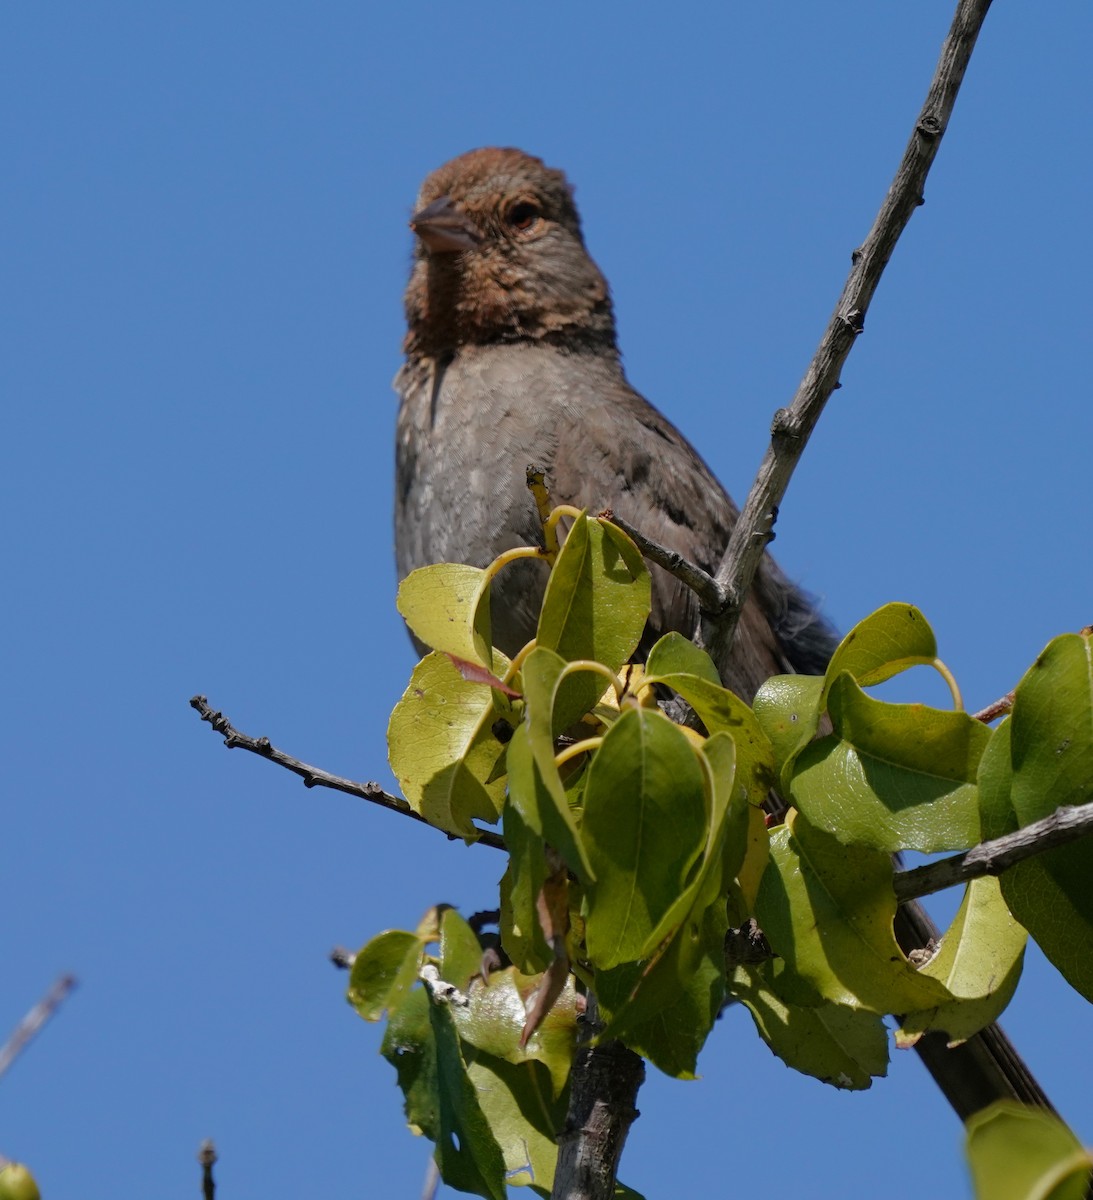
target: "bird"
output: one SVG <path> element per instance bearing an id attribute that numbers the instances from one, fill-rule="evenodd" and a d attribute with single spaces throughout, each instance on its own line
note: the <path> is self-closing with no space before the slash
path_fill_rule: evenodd
<path id="1" fill-rule="evenodd" d="M 413 260 L 405 296 L 405 360 L 394 381 L 400 400 L 396 429 L 395 539 L 398 576 L 433 563 L 455 562 L 484 567 L 505 550 L 542 541 L 539 517 L 524 480 L 528 462 L 544 468 L 553 502 L 619 514 L 642 533 L 712 574 L 716 572 L 739 509 L 693 446 L 673 424 L 631 386 L 622 368 L 609 285 L 586 248 L 572 187 L 563 172 L 517 148 L 488 147 L 465 152 L 427 175 L 409 221 L 414 234 Z M 767 553 L 747 598 L 722 682 L 749 703 L 765 680 L 782 673 L 822 674 L 839 639 L 810 596 L 789 580 Z M 961 1046 L 948 1050 L 944 1033 L 928 1033 L 916 1046 L 922 1058 L 961 1119 L 1001 1097 L 1052 1107 L 1002 1030 L 993 1025 Z M 546 579 L 546 564 L 526 559 L 507 566 L 492 582 L 491 613 L 494 644 L 510 657 L 533 638 Z M 702 615 L 692 592 L 662 568 L 652 565 L 652 606 L 645 643 L 672 630 L 694 638 Z M 905 949 L 922 947 L 936 930 L 919 905 L 903 905 L 897 926 Z"/>
<path id="2" fill-rule="evenodd" d="M 524 481 L 527 463 L 544 467 L 552 500 L 597 512 L 611 509 L 638 530 L 713 574 L 738 513 L 732 500 L 686 437 L 630 386 L 622 369 L 608 284 L 585 248 L 578 214 L 566 176 L 519 150 L 490 148 L 463 155 L 432 173 L 423 185 L 411 224 L 417 237 L 406 301 L 406 360 L 394 384 L 399 394 L 395 519 L 398 576 L 433 562 L 457 561 L 484 568 L 500 551 L 541 541 L 539 518 Z M 837 640 L 807 595 L 790 583 L 768 555 L 745 608 L 726 685 L 749 701 L 767 677 L 789 671 L 820 674 Z M 495 580 L 491 602 L 494 643 L 511 658 L 534 635 L 547 572 L 544 564 L 531 561 L 507 567 Z M 652 567 L 652 611 L 646 644 L 672 630 L 693 637 L 700 617 L 693 592 L 661 568 Z"/>

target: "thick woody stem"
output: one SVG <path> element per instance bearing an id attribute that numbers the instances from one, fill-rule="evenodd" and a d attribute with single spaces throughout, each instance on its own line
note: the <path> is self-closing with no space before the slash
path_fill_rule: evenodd
<path id="1" fill-rule="evenodd" d="M 898 170 L 868 236 L 852 256 L 852 268 L 823 337 L 791 404 L 775 413 L 771 430 L 771 443 L 735 527 L 716 577 L 729 599 L 723 614 L 704 620 L 702 641 L 724 673 L 743 602 L 772 534 L 778 510 L 792 474 L 829 397 L 839 385 L 840 372 L 864 324 L 865 315 L 889 259 L 915 208 L 922 204 L 925 181 L 950 120 L 956 97 L 991 0 L 959 0 L 953 22 L 943 45 L 935 73 Z"/>
<path id="2" fill-rule="evenodd" d="M 579 1045 L 570 1078 L 571 1093 L 565 1128 L 559 1138 L 559 1150 L 551 1200 L 610 1200 L 614 1193 L 618 1164 L 630 1126 L 639 1115 L 635 1105 L 637 1094 L 645 1078 L 644 1060 L 619 1042 L 609 1041 L 596 1046 Z M 597 1025 L 595 998 L 590 996 L 585 1018 L 583 1044 L 594 1035 Z"/>

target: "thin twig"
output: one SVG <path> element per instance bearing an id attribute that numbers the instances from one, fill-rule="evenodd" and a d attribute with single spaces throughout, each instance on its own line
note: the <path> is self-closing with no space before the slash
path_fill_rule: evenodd
<path id="1" fill-rule="evenodd" d="M 1004 696 L 996 700 L 986 707 L 973 715 L 973 719 L 985 724 L 989 723 L 1009 713 L 1012 709 L 1016 692 L 1011 691 Z"/>
<path id="2" fill-rule="evenodd" d="M 57 979 L 47 992 L 18 1024 L 3 1047 L 0 1047 L 0 1077 L 5 1073 L 30 1041 L 56 1011 L 78 982 L 73 975 L 63 975 Z"/>
<path id="3" fill-rule="evenodd" d="M 217 1160 L 217 1154 L 212 1139 L 207 1139 L 202 1142 L 196 1158 L 202 1167 L 202 1194 L 203 1200 L 214 1200 L 215 1194 L 215 1185 L 212 1169 Z"/>
<path id="4" fill-rule="evenodd" d="M 725 606 L 726 594 L 715 578 L 692 562 L 647 536 L 609 508 L 602 515 L 628 535 L 644 557 L 660 566 L 680 581 L 697 595 L 703 608 L 712 613 L 720 613 Z"/>
<path id="5" fill-rule="evenodd" d="M 864 318 L 885 267 L 915 208 L 923 203 L 924 182 L 946 130 L 963 76 L 991 0 L 960 0 L 935 72 L 898 170 L 868 236 L 852 257 L 852 268 L 826 330 L 790 406 L 775 413 L 771 429 L 771 443 L 732 534 L 716 578 L 730 602 L 721 615 L 710 615 L 703 621 L 702 640 L 720 667 L 726 664 L 743 602 L 772 534 L 778 510 L 792 474 L 829 397 L 839 385 L 839 375 L 853 345 L 864 326 Z"/>
<path id="6" fill-rule="evenodd" d="M 212 709 L 205 696 L 197 695 L 190 699 L 190 704 L 215 731 L 223 736 L 227 748 L 243 748 L 294 773 L 302 778 L 306 787 L 327 787 L 368 801 L 434 828 L 428 820 L 412 808 L 405 799 L 387 792 L 376 781 L 359 782 L 340 777 L 295 758 L 274 747 L 267 737 L 254 738 L 237 730 L 223 713 Z M 483 844 L 499 849 L 506 848 L 501 834 L 482 829 L 478 840 Z M 444 834 L 452 840 L 457 840 L 451 835 Z"/>
<path id="7" fill-rule="evenodd" d="M 1008 868 L 1026 859 L 1067 843 L 1093 832 L 1093 802 L 1079 806 L 1061 807 L 1047 817 L 1023 827 L 1015 832 L 980 844 L 968 850 L 930 864 L 897 873 L 893 879 L 897 898 L 900 904 L 986 875 L 998 875 Z"/>

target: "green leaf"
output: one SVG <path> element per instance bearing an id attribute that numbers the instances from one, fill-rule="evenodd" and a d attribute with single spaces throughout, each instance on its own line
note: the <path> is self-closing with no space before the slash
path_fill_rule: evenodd
<path id="1" fill-rule="evenodd" d="M 1016 830 L 1018 826 L 1012 803 L 1011 721 L 1008 716 L 993 732 L 981 759 L 977 779 L 979 791 L 981 828 L 983 840 L 995 839 Z"/>
<path id="2" fill-rule="evenodd" d="M 849 631 L 832 655 L 825 677 L 825 688 L 829 688 L 842 672 L 849 672 L 862 687 L 877 685 L 912 666 L 931 663 L 938 655 L 935 635 L 920 610 L 906 603 L 889 603 L 866 618 Z"/>
<path id="3" fill-rule="evenodd" d="M 907 1012 L 934 1007 L 952 998 L 943 984 L 917 972 L 904 956 L 895 939 L 892 924 L 896 909 L 890 855 L 861 846 L 846 846 L 797 815 L 771 836 L 771 859 L 760 886 L 755 916 L 776 953 L 785 959 L 786 965 L 828 1001 L 881 1014 Z"/>
<path id="4" fill-rule="evenodd" d="M 988 876 L 973 880 L 966 890 L 959 912 L 941 940 L 940 949 L 919 971 L 940 981 L 955 999 L 927 1011 L 904 1015 L 896 1041 L 901 1047 L 913 1044 L 926 1030 L 944 1030 L 952 1043 L 962 1042 L 997 1019 L 1013 997 L 1021 972 L 1027 935 L 1025 929 L 1014 920 L 1002 898 L 998 881 Z"/>
<path id="5" fill-rule="evenodd" d="M 743 865 L 749 846 L 749 836 L 752 815 L 756 807 L 746 790 L 737 786 L 740 767 L 738 741 L 727 732 L 714 732 L 708 737 L 699 749 L 699 754 L 707 765 L 710 794 L 709 833 L 700 880 L 694 890 L 696 898 L 690 905 L 691 910 L 700 910 L 725 896 Z"/>
<path id="6" fill-rule="evenodd" d="M 1017 687 L 1012 713 L 1013 804 L 1021 825 L 1029 824 L 1063 805 L 1078 805 L 1093 800 L 1093 637 L 1069 634 L 1053 639 Z"/>
<path id="7" fill-rule="evenodd" d="M 1021 826 L 1042 818 L 1062 805 L 1086 803 L 1093 797 L 1093 657 L 1090 637 L 1066 634 L 1052 641 L 1017 687 L 1011 720 L 1012 806 Z M 1093 873 L 1093 837 L 1087 835 L 1077 841 L 1039 855 L 1008 870 L 1001 876 L 1002 892 L 1009 907 L 1072 986 L 1093 1001 L 1093 889 L 1088 885 Z"/>
<path id="8" fill-rule="evenodd" d="M 794 803 L 814 825 L 836 835 L 840 841 L 886 850 L 913 849 L 925 852 L 969 847 L 980 840 L 980 824 L 976 780 L 979 761 L 992 734 L 987 727 L 964 713 L 939 710 L 920 705 L 890 704 L 868 697 L 849 675 L 842 675 L 831 685 L 828 708 L 834 732 L 805 748 L 796 760 L 789 790 Z"/>
<path id="9" fill-rule="evenodd" d="M 577 824 L 567 792 L 555 763 L 554 736 L 566 727 L 559 724 L 555 703 L 565 662 L 558 654 L 538 646 L 529 653 L 521 669 L 521 679 L 525 697 L 524 724 L 516 731 L 509 744 L 507 758 L 509 777 L 509 802 L 516 806 L 527 826 L 560 853 L 568 866 L 582 881 L 590 878 L 591 870 L 578 834 Z"/>
<path id="10" fill-rule="evenodd" d="M 674 631 L 662 636 L 654 645 L 646 658 L 646 674 L 651 675 L 692 675 L 718 687 L 722 684 L 717 669 L 709 655 L 680 633 Z"/>
<path id="11" fill-rule="evenodd" d="M 501 938 L 504 951 L 519 969 L 529 975 L 546 970 L 554 956 L 543 934 L 536 906 L 538 896 L 550 872 L 545 857 L 545 843 L 526 823 L 515 804 L 507 804 L 503 814 L 503 833 L 510 860 L 500 884 L 501 901 Z"/>
<path id="12" fill-rule="evenodd" d="M 417 638 L 434 650 L 479 663 L 492 670 L 494 665 L 490 628 L 490 577 L 484 570 L 462 564 L 435 564 L 413 571 L 400 582 L 396 606 Z"/>
<path id="13" fill-rule="evenodd" d="M 639 552 L 627 536 L 609 522 L 590 519 L 583 514 L 575 520 L 558 555 L 548 581 L 537 631 L 537 646 L 556 652 L 564 661 L 595 660 L 615 672 L 633 655 L 642 635 L 651 605 L 650 576 Z M 593 707 L 606 688 L 602 676 L 582 673 L 566 680 L 556 704 L 562 729 Z"/>
<path id="14" fill-rule="evenodd" d="M 661 956 L 650 965 L 626 964 L 596 975 L 596 994 L 607 1022 L 603 1037 L 619 1038 L 672 1078 L 695 1079 L 697 1058 L 721 1009 L 724 993 L 724 943 L 728 925 L 724 902 L 717 902 L 700 913 L 689 916 Z"/>
<path id="15" fill-rule="evenodd" d="M 609 730 L 589 767 L 585 788 L 581 836 L 594 878 L 587 886 L 586 944 L 590 959 L 599 970 L 647 957 L 670 931 L 671 918 L 683 919 L 675 905 L 699 872 L 708 832 L 706 785 L 703 770 L 684 733 L 657 710 L 629 708 Z"/>
<path id="16" fill-rule="evenodd" d="M 653 673 L 648 663 L 645 684 L 669 686 L 688 702 L 711 735 L 722 731 L 731 735 L 736 747 L 736 779 L 741 791 L 741 798 L 753 804 L 762 804 L 775 782 L 773 747 L 751 708 L 730 691 L 695 674 L 667 673 Z"/>
<path id="17" fill-rule="evenodd" d="M 397 1010 L 416 982 L 422 961 L 423 943 L 417 935 L 409 931 L 389 930 L 372 939 L 355 957 L 351 970 L 347 998 L 365 1020 L 379 1021 L 385 1010 Z"/>
<path id="18" fill-rule="evenodd" d="M 778 777 L 786 786 L 796 756 L 815 737 L 823 712 L 824 680 L 819 677 L 786 675 L 769 678 L 758 690 L 753 705 L 753 711 L 759 725 L 771 743 Z"/>
<path id="19" fill-rule="evenodd" d="M 40 1193 L 37 1182 L 25 1164 L 7 1161 L 0 1168 L 0 1200 L 40 1200 Z"/>
<path id="20" fill-rule="evenodd" d="M 478 1054 L 468 1068 L 468 1075 L 492 1135 L 503 1153 L 505 1183 L 509 1186 L 531 1186 L 542 1195 L 550 1195 L 558 1150 L 557 1139 L 565 1123 L 567 1095 L 557 1100 L 552 1093 L 550 1076 L 541 1063 L 529 1061 L 518 1065 L 484 1054 Z"/>
<path id="21" fill-rule="evenodd" d="M 390 1012 L 380 1052 L 396 1069 L 398 1085 L 404 1096 L 404 1109 L 408 1124 L 414 1132 L 423 1134 L 435 1143 L 440 1129 L 437 1076 L 436 1047 L 429 1015 L 430 1001 L 424 988 L 412 991 L 403 1003 Z"/>
<path id="22" fill-rule="evenodd" d="M 807 1007 L 786 1003 L 766 981 L 764 966 L 737 965 L 729 982 L 729 992 L 747 1007 L 761 1036 L 775 1054 L 790 1067 L 840 1088 L 859 1090 L 870 1088 L 873 1078 L 886 1076 L 888 1061 L 887 1034 L 882 1019 L 871 1012 L 828 1003 Z"/>
<path id="23" fill-rule="evenodd" d="M 460 990 L 465 991 L 470 981 L 481 973 L 482 965 L 482 948 L 478 937 L 464 918 L 453 908 L 446 908 L 441 916 L 440 929 L 440 956 L 438 968 L 440 977 Z"/>
<path id="24" fill-rule="evenodd" d="M 576 1043 L 577 997 L 572 977 L 525 1047 L 520 1046 L 520 1039 L 533 995 L 542 983 L 542 975 L 526 976 L 510 967 L 490 973 L 485 983 L 480 978 L 471 981 L 465 1005 L 453 1007 L 453 1019 L 463 1041 L 481 1051 L 513 1064 L 540 1062 L 548 1071 L 554 1096 L 559 1096 L 567 1083 Z"/>
<path id="25" fill-rule="evenodd" d="M 443 1180 L 452 1187 L 495 1200 L 505 1200 L 504 1172 L 505 1166 L 503 1154 L 480 1103 L 476 1087 L 469 1074 L 455 1027 L 451 1007 L 447 1002 L 430 999 L 429 1016 L 436 1049 L 436 1079 L 438 1106 L 438 1122 L 435 1157 Z"/>
<path id="26" fill-rule="evenodd" d="M 438 828 L 471 840 L 479 835 L 472 819 L 495 822 L 504 799 L 505 779 L 497 771 L 506 749 L 493 733 L 494 723 L 503 716 L 512 725 L 520 720 L 514 710 L 490 687 L 465 680 L 445 653 L 429 654 L 415 666 L 408 688 L 393 711 L 388 728 L 389 761 L 410 806 Z"/>
<path id="27" fill-rule="evenodd" d="M 967 1122 L 967 1149 L 977 1200 L 1084 1200 L 1093 1159 L 1063 1122 L 1047 1111 L 1002 1100 L 971 1116 Z"/>

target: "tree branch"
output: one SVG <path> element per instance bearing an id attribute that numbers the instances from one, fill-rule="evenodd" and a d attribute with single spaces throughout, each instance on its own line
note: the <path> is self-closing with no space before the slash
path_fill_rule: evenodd
<path id="1" fill-rule="evenodd" d="M 570 1097 L 565 1127 L 558 1139 L 559 1149 L 551 1200 L 610 1200 L 614 1193 L 618 1164 L 630 1126 L 639 1115 L 635 1105 L 637 1094 L 645 1078 L 644 1059 L 617 1041 L 609 1041 L 593 1046 L 589 1044 L 601 1027 L 595 998 L 590 995 L 570 1076 Z"/>
<path id="2" fill-rule="evenodd" d="M 858 335 L 863 331 L 866 312 L 895 245 L 916 207 L 923 203 L 924 183 L 947 127 L 962 79 L 991 0 L 959 0 L 935 73 L 896 174 L 867 238 L 852 256 L 852 268 L 826 330 L 790 406 L 775 412 L 771 428 L 771 443 L 732 534 L 716 578 L 728 597 L 728 605 L 719 615 L 703 620 L 702 641 L 720 667 L 727 662 L 742 605 L 772 534 L 778 510 L 794 470 L 830 395 L 839 385 L 840 372 Z"/>
<path id="3" fill-rule="evenodd" d="M 294 773 L 302 778 L 306 787 L 326 787 L 361 798 L 436 829 L 429 821 L 411 807 L 406 800 L 387 792 L 376 782 L 356 782 L 310 765 L 275 748 L 266 737 L 254 738 L 237 730 L 223 713 L 212 709 L 205 696 L 197 695 L 190 699 L 190 704 L 215 731 L 223 736 L 227 748 L 243 748 Z M 481 829 L 479 842 L 497 849 L 505 849 L 505 844 L 500 834 Z M 445 834 L 451 840 L 458 840 L 451 835 Z"/>
<path id="4" fill-rule="evenodd" d="M 986 875 L 998 875 L 1016 863 L 1072 841 L 1093 832 L 1093 802 L 1080 806 L 1060 808 L 1048 816 L 1007 835 L 979 844 L 971 849 L 927 865 L 896 873 L 893 881 L 897 899 L 901 903 Z"/>
<path id="5" fill-rule="evenodd" d="M 55 1013 L 67 996 L 76 985 L 77 981 L 73 975 L 63 975 L 57 979 L 48 991 L 18 1024 L 6 1043 L 0 1049 L 0 1077 L 6 1072 L 21 1052 L 42 1027 Z"/>
<path id="6" fill-rule="evenodd" d="M 215 1181 L 213 1175 L 213 1167 L 217 1161 L 217 1154 L 212 1139 L 206 1139 L 200 1146 L 196 1157 L 202 1168 L 202 1194 L 203 1200 L 215 1200 Z"/>
<path id="7" fill-rule="evenodd" d="M 702 607 L 710 612 L 719 612 L 725 607 L 726 593 L 716 579 L 692 562 L 647 536 L 609 508 L 602 515 L 629 536 L 644 557 L 661 567 L 693 591 L 698 597 Z"/>

